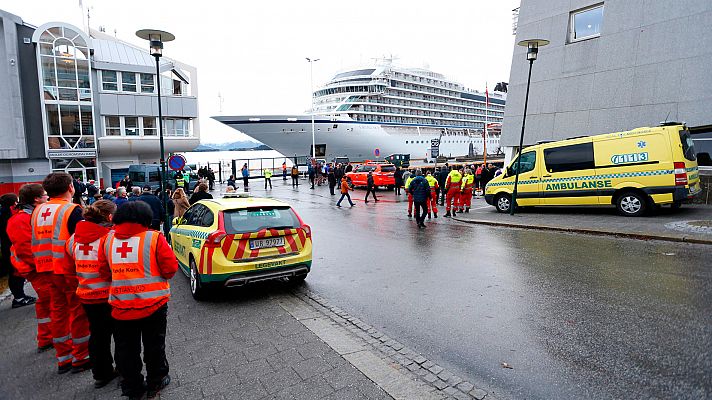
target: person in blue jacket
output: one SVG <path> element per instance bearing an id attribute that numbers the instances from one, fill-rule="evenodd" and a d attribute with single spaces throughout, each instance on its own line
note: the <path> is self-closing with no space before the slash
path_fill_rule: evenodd
<path id="1" fill-rule="evenodd" d="M 423 176 L 422 172 L 419 168 L 416 172 L 416 177 L 411 182 L 408 188 L 408 190 L 412 195 L 415 208 L 415 218 L 419 228 L 425 228 L 424 220 L 427 214 L 427 202 L 430 195 L 430 186 L 427 180 Z"/>

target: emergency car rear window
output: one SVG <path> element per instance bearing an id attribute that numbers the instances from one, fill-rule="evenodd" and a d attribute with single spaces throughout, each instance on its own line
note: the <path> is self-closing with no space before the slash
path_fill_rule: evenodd
<path id="1" fill-rule="evenodd" d="M 365 165 L 358 168 L 357 172 L 367 172 L 374 171 L 376 168 L 376 166 L 367 166 Z"/>
<path id="2" fill-rule="evenodd" d="M 395 166 L 382 166 L 381 168 L 381 172 L 395 172 L 396 169 Z"/>
<path id="3" fill-rule="evenodd" d="M 680 138 L 685 158 L 691 161 L 696 161 L 696 155 L 693 141 L 690 134 L 688 130 L 680 130 Z"/>
<path id="4" fill-rule="evenodd" d="M 264 229 L 278 229 L 297 228 L 301 225 L 296 215 L 290 207 L 254 207 L 245 209 L 231 210 L 224 211 L 223 215 L 224 219 L 224 226 L 226 233 L 231 234 L 255 232 Z"/>

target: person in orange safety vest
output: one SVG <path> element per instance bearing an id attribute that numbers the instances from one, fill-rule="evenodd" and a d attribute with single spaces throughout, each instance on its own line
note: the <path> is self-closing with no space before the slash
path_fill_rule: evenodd
<path id="1" fill-rule="evenodd" d="M 47 202 L 48 197 L 42 185 L 35 183 L 23 185 L 19 191 L 19 201 L 15 208 L 17 212 L 8 220 L 7 232 L 12 244 L 10 251 L 13 265 L 21 276 L 25 277 L 30 282 L 38 296 L 35 306 L 37 325 L 37 351 L 42 352 L 53 348 L 50 309 L 52 289 L 52 272 L 37 272 L 32 247 L 32 238 L 31 215 L 34 209 L 39 205 Z"/>
<path id="2" fill-rule="evenodd" d="M 470 168 L 465 169 L 465 174 L 462 179 L 461 190 L 461 194 L 460 207 L 459 211 L 469 213 L 471 206 L 471 202 L 473 194 L 474 184 L 474 177 Z"/>
<path id="3" fill-rule="evenodd" d="M 456 210 L 458 209 L 459 205 L 461 186 L 462 175 L 456 168 L 452 168 L 447 178 L 446 182 L 446 186 L 445 190 L 447 191 L 446 198 L 446 213 L 445 217 L 449 217 L 456 214 Z M 452 209 L 452 215 L 451 212 L 451 207 Z"/>
<path id="4" fill-rule="evenodd" d="M 76 294 L 78 283 L 72 262 L 65 255 L 65 243 L 74 232 L 77 223 L 82 220 L 82 210 L 80 206 L 71 202 L 75 192 L 72 175 L 62 172 L 54 172 L 46 176 L 42 184 L 49 197 L 49 201 L 36 207 L 31 215 L 32 235 L 32 250 L 34 254 L 36 271 L 39 273 L 52 272 L 51 321 L 53 341 L 56 352 L 59 375 L 68 372 L 83 372 L 91 367 L 88 350 L 88 343 L 90 335 L 88 321 Z"/>
<path id="5" fill-rule="evenodd" d="M 169 368 L 165 353 L 165 343 L 168 303 L 170 296 L 170 287 L 168 281 L 176 273 L 178 266 L 174 253 L 161 233 L 150 229 L 153 213 L 146 203 L 137 201 L 123 204 L 117 210 L 113 220 L 115 224 L 113 232 L 108 233 L 99 254 L 99 266 L 111 274 L 111 284 L 109 294 L 109 303 L 115 323 L 114 339 L 116 344 L 115 356 L 118 369 L 123 379 L 121 383 L 123 395 L 133 398 L 141 398 L 147 389 L 149 398 L 155 397 L 160 390 L 170 383 Z M 142 342 L 146 367 L 146 386 L 142 375 L 141 344 Z"/>
<path id="6" fill-rule="evenodd" d="M 76 293 L 88 318 L 91 335 L 88 344 L 89 354 L 92 361 L 92 373 L 95 380 L 94 387 L 99 388 L 104 387 L 118 375 L 113 365 L 111 346 L 114 322 L 111 316 L 111 308 L 108 303 L 111 274 L 105 269 L 100 269 L 99 260 L 99 249 L 104 245 L 104 241 L 112 226 L 112 217 L 117 208 L 113 201 L 107 200 L 100 200 L 88 205 L 83 214 L 85 220 L 78 223 L 75 232 L 66 243 L 66 250 L 68 257 L 74 261 L 76 275 L 78 279 L 78 285 Z"/>

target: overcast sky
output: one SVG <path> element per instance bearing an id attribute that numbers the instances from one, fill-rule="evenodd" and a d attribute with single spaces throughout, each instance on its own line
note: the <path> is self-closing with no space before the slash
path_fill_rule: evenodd
<path id="1" fill-rule="evenodd" d="M 491 90 L 496 82 L 508 80 L 514 41 L 512 33 L 512 9 L 519 6 L 520 0 L 491 0 L 389 1 L 385 0 L 329 1 L 316 0 L 202 1 L 151 1 L 143 0 L 101 1 L 83 0 L 84 16 L 77 0 L 0 0 L 0 8 L 19 16 L 27 23 L 37 26 L 52 21 L 66 22 L 82 27 L 86 22 L 86 9 L 90 6 L 90 25 L 95 29 L 102 25 L 110 35 L 116 32 L 118 38 L 144 47 L 148 44 L 134 36 L 137 29 L 148 28 L 165 30 L 175 34 L 176 40 L 165 45 L 163 54 L 197 67 L 198 74 L 201 139 L 202 143 L 216 143 L 247 139 L 244 135 L 209 118 L 215 115 L 272 114 L 301 114 L 310 107 L 310 86 L 309 65 L 305 57 L 320 58 L 314 65 L 314 87 L 327 82 L 338 71 L 354 67 L 373 65 L 373 58 L 393 55 L 400 66 L 429 68 L 473 89 L 483 90 L 487 81 Z M 218 93 L 223 97 L 221 111 Z"/>

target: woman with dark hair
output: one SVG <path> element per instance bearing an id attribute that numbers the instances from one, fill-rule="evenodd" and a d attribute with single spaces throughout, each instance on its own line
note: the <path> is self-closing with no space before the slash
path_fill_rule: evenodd
<path id="1" fill-rule="evenodd" d="M 189 203 L 192 205 L 198 201 L 205 199 L 212 199 L 213 197 L 211 194 L 207 192 L 208 188 L 208 185 L 204 183 L 200 183 L 196 188 L 195 192 L 191 195 Z"/>
<path id="2" fill-rule="evenodd" d="M 117 375 L 113 365 L 113 359 L 111 351 L 111 341 L 113 330 L 113 320 L 111 316 L 111 309 L 108 303 L 108 298 L 111 276 L 106 269 L 100 269 L 98 256 L 99 250 L 103 245 L 106 235 L 111 229 L 112 225 L 111 220 L 117 207 L 111 200 L 99 200 L 86 207 L 83 212 L 84 221 L 78 222 L 74 233 L 67 242 L 66 249 L 67 257 L 74 262 L 78 285 L 76 294 L 88 318 L 91 335 L 89 339 L 88 347 L 95 388 L 100 388 L 105 386 L 113 380 Z"/>
<path id="3" fill-rule="evenodd" d="M 149 399 L 156 396 L 170 382 L 169 367 L 165 353 L 165 341 L 167 321 L 167 306 L 170 296 L 170 287 L 168 281 L 178 270 L 177 261 L 163 234 L 150 229 L 153 215 L 150 207 L 144 201 L 127 202 L 120 206 L 113 217 L 114 231 L 107 234 L 105 241 L 99 252 L 99 261 L 101 268 L 108 269 L 112 279 L 109 291 L 109 303 L 115 323 L 114 337 L 116 346 L 115 354 L 117 367 L 123 379 L 121 383 L 123 395 L 133 398 L 141 398 L 147 389 Z M 141 343 L 146 367 L 146 386 L 142 374 Z"/>

